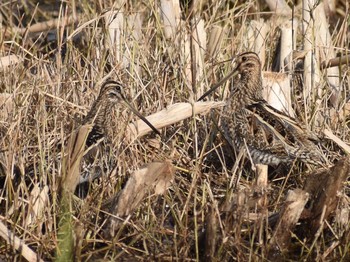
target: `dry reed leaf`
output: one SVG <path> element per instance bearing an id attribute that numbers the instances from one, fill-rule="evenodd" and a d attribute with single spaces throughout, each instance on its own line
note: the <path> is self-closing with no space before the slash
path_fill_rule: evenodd
<path id="1" fill-rule="evenodd" d="M 248 33 L 251 37 L 247 39 L 249 41 L 249 45 L 254 52 L 256 52 L 260 58 L 262 67 L 264 67 L 265 59 L 265 52 L 266 48 L 265 46 L 268 29 L 268 27 L 266 23 L 263 19 L 258 20 L 260 21 L 254 20 L 250 22 L 248 29 Z"/>
<path id="2" fill-rule="evenodd" d="M 13 112 L 14 108 L 14 102 L 11 94 L 5 93 L 1 93 L 0 96 L 0 121 L 6 121 L 10 114 L 10 112 Z"/>
<path id="3" fill-rule="evenodd" d="M 114 213 L 120 216 L 124 216 L 128 215 L 138 206 L 140 202 L 149 191 L 153 189 L 155 194 L 163 194 L 172 182 L 174 175 L 174 168 L 170 161 L 163 162 L 154 162 L 149 164 L 145 167 L 138 170 L 133 173 L 128 180 L 118 199 Z"/>
<path id="4" fill-rule="evenodd" d="M 207 35 L 205 29 L 205 24 L 203 19 L 200 19 L 196 24 L 192 32 L 192 38 L 193 36 L 192 43 L 194 51 L 191 58 L 195 60 L 195 79 L 192 79 L 196 84 L 196 97 L 199 97 L 201 93 L 202 94 L 204 93 L 203 89 L 204 85 L 204 81 L 199 81 L 203 78 L 205 67 L 205 63 L 204 59 L 207 48 L 206 44 L 207 42 Z M 193 67 L 193 62 L 192 65 Z"/>
<path id="5" fill-rule="evenodd" d="M 145 118 L 155 127 L 158 128 L 162 128 L 178 122 L 197 114 L 204 114 L 210 111 L 211 109 L 221 107 L 225 105 L 225 102 L 197 102 L 193 104 L 187 103 L 176 103 L 161 111 L 151 115 Z M 151 128 L 145 123 L 141 120 L 136 120 L 138 121 L 128 124 L 128 131 L 126 135 L 126 139 L 130 142 L 134 141 L 137 137 L 141 137 L 151 131 Z"/>
<path id="6" fill-rule="evenodd" d="M 320 2 L 318 6 L 314 9 L 315 19 L 314 17 L 315 22 L 316 46 L 323 47 L 328 47 L 326 48 L 319 48 L 320 60 L 327 60 L 331 58 L 336 56 L 336 51 L 333 44 L 331 34 L 329 30 L 329 24 L 326 17 L 325 8 L 324 3 Z M 339 67 L 332 67 L 325 69 L 328 83 L 331 87 L 333 91 L 331 96 L 329 100 L 333 107 L 337 108 L 339 102 L 340 96 L 340 86 Z"/>
<path id="7" fill-rule="evenodd" d="M 66 170 L 63 170 L 64 177 L 61 186 L 66 192 L 74 193 L 79 181 L 80 175 L 81 161 L 85 150 L 86 140 L 92 128 L 92 125 L 83 125 L 77 131 L 73 133 L 69 139 L 67 147 L 67 154 L 65 155 L 65 159 L 63 167 Z"/>
<path id="8" fill-rule="evenodd" d="M 18 237 L 8 228 L 6 226 L 3 222 L 0 221 L 0 236 L 9 244 L 23 256 L 27 261 L 31 262 L 35 262 L 39 261 L 41 262 L 45 261 L 41 259 L 38 254 L 37 254 L 25 244 L 23 240 L 22 240 Z"/>
<path id="9" fill-rule="evenodd" d="M 123 50 L 122 45 L 123 47 L 123 43 L 124 21 L 124 15 L 122 11 L 118 10 L 114 11 L 108 11 L 104 17 L 105 18 L 105 22 L 108 27 L 109 36 L 108 40 L 108 46 L 111 51 L 115 56 L 118 62 L 119 61 L 123 61 L 123 55 L 122 57 Z"/>
<path id="10" fill-rule="evenodd" d="M 149 163 L 147 166 L 136 171 L 131 175 L 122 191 L 118 195 L 118 197 L 112 206 L 110 212 L 115 215 L 119 217 L 125 217 L 131 214 L 135 208 L 137 208 L 142 200 L 144 199 L 145 195 L 151 191 L 154 191 L 154 194 L 163 194 L 171 184 L 174 178 L 175 171 L 173 166 L 169 160 L 164 162 L 157 162 Z M 111 227 L 111 234 L 113 235 L 115 230 L 118 228 L 120 221 L 113 218 L 110 225 Z"/>
<path id="11" fill-rule="evenodd" d="M 309 195 L 308 193 L 300 189 L 296 189 L 292 191 L 289 191 L 285 202 L 281 212 L 280 212 L 278 221 L 274 230 L 274 232 L 269 244 L 270 248 L 269 252 L 282 251 L 287 251 L 289 247 L 291 239 L 291 233 L 299 219 L 306 203 L 308 201 Z"/>
<path id="12" fill-rule="evenodd" d="M 350 154 L 350 146 L 348 145 L 339 138 L 333 134 L 331 130 L 329 129 L 325 129 L 323 132 L 325 135 L 326 136 L 334 142 L 340 147 L 348 154 Z"/>
<path id="13" fill-rule="evenodd" d="M 212 58 L 212 56 L 213 56 L 220 51 L 223 37 L 223 27 L 216 25 L 214 25 L 211 30 L 209 34 L 208 47 L 208 52 Z"/>
<path id="14" fill-rule="evenodd" d="M 292 11 L 288 4 L 283 0 L 265 0 L 265 1 L 269 7 L 271 11 L 273 11 L 278 15 L 290 16 L 292 15 Z"/>
<path id="15" fill-rule="evenodd" d="M 49 200 L 49 189 L 47 185 L 42 188 L 42 189 L 36 184 L 31 192 L 31 198 L 29 204 L 29 210 L 28 219 L 26 220 L 26 224 L 27 226 L 35 223 L 38 219 L 40 220 L 43 216 L 44 211 L 45 207 Z"/>
<path id="16" fill-rule="evenodd" d="M 272 106 L 277 109 L 290 115 L 290 116 L 294 116 L 294 112 L 292 106 L 290 88 L 290 81 L 288 75 L 283 73 L 263 72 L 263 84 L 264 88 L 263 93 L 264 99 Z"/>
<path id="17" fill-rule="evenodd" d="M 10 55 L 6 56 L 0 58 L 0 69 L 7 67 L 11 65 L 17 64 L 21 62 L 22 62 L 22 58 L 18 57 L 19 56 L 12 54 L 14 55 Z"/>
<path id="18" fill-rule="evenodd" d="M 292 22 L 292 24 L 290 20 L 285 21 L 280 25 L 281 37 L 281 41 L 279 58 L 280 70 L 282 72 L 287 72 L 292 70 L 293 69 L 292 65 L 293 59 L 293 50 L 296 46 L 297 32 L 298 25 L 299 23 L 297 18 L 293 18 Z"/>
<path id="19" fill-rule="evenodd" d="M 164 36 L 165 34 L 166 39 L 173 39 L 176 35 L 178 26 L 180 22 L 180 6 L 179 1 L 175 0 L 161 0 L 160 3 L 160 14 L 162 19 L 164 31 Z"/>

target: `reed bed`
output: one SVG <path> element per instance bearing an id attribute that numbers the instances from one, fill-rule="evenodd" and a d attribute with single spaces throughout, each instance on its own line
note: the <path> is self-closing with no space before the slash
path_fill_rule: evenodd
<path id="1" fill-rule="evenodd" d="M 0 9 L 0 261 L 24 260 L 33 261 L 135 261 L 139 260 L 160 261 L 281 261 L 285 260 L 328 261 L 350 259 L 349 143 L 350 25 L 349 3 L 345 0 L 316 2 L 312 1 L 178 1 L 174 0 L 152 1 L 69 1 L 63 2 L 45 0 L 41 1 L 1 1 Z M 231 72 L 234 55 L 245 51 L 256 51 L 263 62 L 265 97 L 272 105 L 292 115 L 321 138 L 321 148 L 330 163 L 322 169 L 296 163 L 291 166 L 268 167 L 258 166 L 255 171 L 248 158 L 232 158 L 219 130 L 221 108 L 228 93 L 228 81 L 204 102 L 197 102 L 198 97 Z M 101 83 L 109 77 L 123 82 L 131 103 L 161 131 L 161 136 L 152 133 L 127 108 L 119 107 L 110 116 L 112 137 L 110 155 L 101 157 L 98 162 L 103 162 L 112 156 L 117 164 L 102 171 L 104 175 L 91 183 L 89 192 L 85 198 L 72 194 L 61 194 L 67 163 L 62 156 L 69 151 L 68 139 L 74 134 L 98 93 Z"/>

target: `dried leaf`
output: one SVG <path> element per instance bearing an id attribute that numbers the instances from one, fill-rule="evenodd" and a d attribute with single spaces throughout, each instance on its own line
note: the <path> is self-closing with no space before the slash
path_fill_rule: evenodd
<path id="1" fill-rule="evenodd" d="M 63 168 L 65 167 L 67 168 L 63 172 L 65 176 L 62 182 L 62 189 L 64 189 L 68 192 L 74 193 L 74 192 L 79 181 L 80 173 L 81 161 L 84 154 L 85 147 L 87 138 L 92 128 L 92 125 L 84 125 L 80 127 L 78 131 L 73 133 L 70 138 L 68 142 L 67 149 L 67 154 L 65 157 Z"/>
<path id="2" fill-rule="evenodd" d="M 170 161 L 166 161 L 164 162 L 154 162 L 149 164 L 145 167 L 134 172 L 130 177 L 123 190 L 118 194 L 117 198 L 114 202 L 110 208 L 110 213 L 114 214 L 119 217 L 125 217 L 131 214 L 135 208 L 137 208 L 148 192 L 154 191 L 154 194 L 163 194 L 171 184 L 173 180 L 174 176 L 174 168 Z M 113 235 L 114 233 L 119 227 L 120 220 L 114 219 L 110 222 L 110 228 L 109 232 Z"/>
<path id="3" fill-rule="evenodd" d="M 49 190 L 48 186 L 44 186 L 42 189 L 36 184 L 31 192 L 31 197 L 29 211 L 29 216 L 26 222 L 26 225 L 30 225 L 36 223 L 37 220 L 42 218 L 43 216 L 44 210 L 49 199 Z"/>

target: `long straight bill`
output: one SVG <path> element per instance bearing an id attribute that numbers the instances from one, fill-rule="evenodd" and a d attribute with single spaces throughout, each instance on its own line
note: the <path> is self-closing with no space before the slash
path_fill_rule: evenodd
<path id="1" fill-rule="evenodd" d="M 159 131 L 142 115 L 127 101 L 125 99 L 124 102 L 135 115 L 136 115 L 150 127 L 156 134 L 161 135 Z"/>
<path id="2" fill-rule="evenodd" d="M 225 77 L 216 84 L 212 86 L 209 90 L 202 95 L 197 101 L 201 101 L 202 100 L 214 91 L 228 80 L 232 77 L 233 77 L 238 74 L 238 72 L 235 67 L 235 69 L 233 70 Z"/>

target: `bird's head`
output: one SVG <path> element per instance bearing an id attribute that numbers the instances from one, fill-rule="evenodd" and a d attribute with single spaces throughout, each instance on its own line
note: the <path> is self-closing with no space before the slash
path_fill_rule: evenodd
<path id="1" fill-rule="evenodd" d="M 250 81 L 261 82 L 261 63 L 259 58 L 257 54 L 253 52 L 245 52 L 235 57 L 233 61 L 236 65 L 234 69 L 221 80 L 213 86 L 198 99 L 198 101 L 202 100 L 215 90 L 222 85 L 227 81 L 238 76 L 241 80 Z M 255 87 L 259 88 L 259 82 Z"/>
<path id="2" fill-rule="evenodd" d="M 239 74 L 244 75 L 255 73 L 259 73 L 260 75 L 261 69 L 261 63 L 259 58 L 257 54 L 253 52 L 246 52 L 236 57 L 236 67 L 235 71 Z"/>
<path id="3" fill-rule="evenodd" d="M 103 83 L 98 97 L 96 101 L 96 105 L 101 105 L 102 102 L 105 106 L 106 107 L 111 106 L 111 104 L 116 104 L 120 103 L 128 108 L 135 114 L 143 121 L 155 132 L 160 135 L 160 132 L 144 117 L 134 108 L 128 100 L 126 95 L 125 95 L 123 86 L 120 82 L 113 80 L 108 80 Z M 106 102 L 102 101 L 107 101 L 107 104 Z M 97 107 L 99 106 L 94 106 Z"/>
<path id="4" fill-rule="evenodd" d="M 108 81 L 104 82 L 100 90 L 99 97 L 99 99 L 113 103 L 119 103 L 126 100 L 126 99 L 124 91 L 122 84 L 116 81 L 112 80 L 106 80 Z"/>

